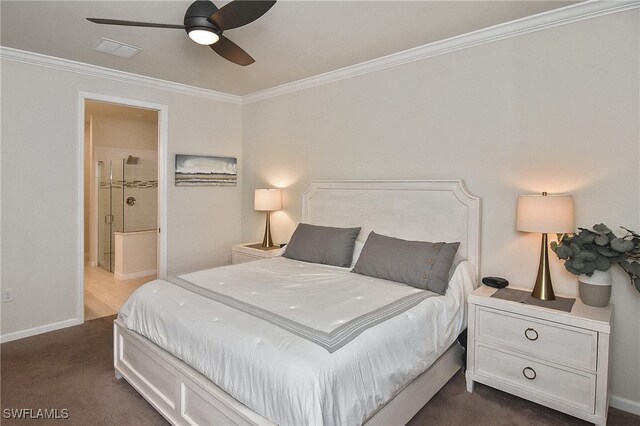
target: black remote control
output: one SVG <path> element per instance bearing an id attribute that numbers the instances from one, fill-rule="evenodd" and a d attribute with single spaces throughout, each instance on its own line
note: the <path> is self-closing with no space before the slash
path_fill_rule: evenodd
<path id="1" fill-rule="evenodd" d="M 482 279 L 482 283 L 488 286 L 500 289 L 501 288 L 507 287 L 509 284 L 508 280 L 505 279 L 500 277 L 485 277 L 483 278 Z"/>

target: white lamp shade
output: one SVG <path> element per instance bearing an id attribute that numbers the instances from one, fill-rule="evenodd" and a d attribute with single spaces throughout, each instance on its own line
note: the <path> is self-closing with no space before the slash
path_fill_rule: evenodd
<path id="1" fill-rule="evenodd" d="M 273 211 L 282 209 L 281 196 L 281 189 L 256 189 L 254 199 L 254 209 L 258 211 Z"/>
<path id="2" fill-rule="evenodd" d="M 517 230 L 526 232 L 549 233 L 571 233 L 575 232 L 574 206 L 572 195 L 555 196 L 531 195 L 522 195 L 518 197 L 517 212 Z"/>

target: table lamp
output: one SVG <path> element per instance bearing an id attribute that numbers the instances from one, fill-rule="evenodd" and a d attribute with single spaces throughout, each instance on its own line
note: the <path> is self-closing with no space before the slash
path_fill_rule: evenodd
<path id="1" fill-rule="evenodd" d="M 527 232 L 535 232 L 542 233 L 541 251 L 538 272 L 532 296 L 541 300 L 555 300 L 549 268 L 547 233 L 571 233 L 575 232 L 574 210 L 573 197 L 569 195 L 555 195 L 550 196 L 544 191 L 541 195 L 522 195 L 518 197 L 517 212 L 517 230 Z"/>
<path id="2" fill-rule="evenodd" d="M 262 246 L 264 248 L 268 248 L 275 247 L 272 240 L 270 229 L 270 212 L 282 209 L 281 196 L 281 189 L 256 189 L 254 197 L 254 210 L 259 211 L 266 211 L 266 220 L 265 231 Z"/>

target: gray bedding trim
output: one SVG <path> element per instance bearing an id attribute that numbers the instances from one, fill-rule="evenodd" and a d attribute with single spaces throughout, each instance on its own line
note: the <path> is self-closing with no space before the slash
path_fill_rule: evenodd
<path id="1" fill-rule="evenodd" d="M 341 348 L 367 329 L 408 310 L 428 298 L 438 296 L 435 293 L 424 291 L 403 297 L 395 301 L 353 319 L 337 327 L 329 333 L 309 327 L 264 309 L 234 298 L 197 285 L 180 277 L 170 276 L 163 280 L 186 290 L 223 304 L 268 322 L 320 346 L 332 353 Z"/>
<path id="2" fill-rule="evenodd" d="M 457 268 L 460 264 L 466 260 L 467 259 L 462 258 L 458 258 L 460 259 L 455 260 L 452 265 L 448 273 L 448 282 L 450 282 Z"/>

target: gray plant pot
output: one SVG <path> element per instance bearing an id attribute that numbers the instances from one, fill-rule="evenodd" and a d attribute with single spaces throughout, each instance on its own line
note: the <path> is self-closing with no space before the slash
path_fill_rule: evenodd
<path id="1" fill-rule="evenodd" d="M 610 270 L 606 271 L 601 271 L 595 270 L 592 276 L 582 275 L 579 276 L 579 294 L 583 303 L 590 306 L 601 307 L 608 305 L 611 293 L 611 274 Z"/>

